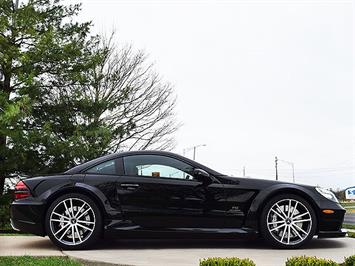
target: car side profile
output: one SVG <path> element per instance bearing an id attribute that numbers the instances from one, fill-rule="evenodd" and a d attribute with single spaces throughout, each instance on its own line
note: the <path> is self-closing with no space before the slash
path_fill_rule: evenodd
<path id="1" fill-rule="evenodd" d="M 196 162 L 176 154 L 160 151 L 134 151 L 104 156 L 77 166 L 61 174 L 28 178 L 19 182 L 15 189 L 15 199 L 11 205 L 11 223 L 14 229 L 42 236 L 48 235 L 54 244 L 63 249 L 85 249 L 102 237 L 138 237 L 142 238 L 153 237 L 223 237 L 261 236 L 274 247 L 283 248 L 298 248 L 312 239 L 314 235 L 321 237 L 343 237 L 346 233 L 341 228 L 345 211 L 338 203 L 333 193 L 327 190 L 311 186 L 267 180 L 232 177 L 224 175 Z"/>

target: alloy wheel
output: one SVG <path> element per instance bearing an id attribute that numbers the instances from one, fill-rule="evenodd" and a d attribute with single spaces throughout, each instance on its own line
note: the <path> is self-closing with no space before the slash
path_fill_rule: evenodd
<path id="1" fill-rule="evenodd" d="M 312 217 L 310 212 L 306 206 L 299 201 L 295 199 L 282 199 L 272 205 L 267 215 L 267 227 L 270 233 L 275 240 L 284 245 L 296 245 L 301 242 L 305 240 L 309 235 L 311 231 L 312 227 Z"/>
<path id="2" fill-rule="evenodd" d="M 58 203 L 54 208 L 51 213 L 49 222 L 51 231 L 54 237 L 60 242 L 66 245 L 78 245 L 86 241 L 91 235 L 95 228 L 96 223 L 95 214 L 91 206 L 87 202 L 82 199 L 76 198 L 66 198 Z"/>

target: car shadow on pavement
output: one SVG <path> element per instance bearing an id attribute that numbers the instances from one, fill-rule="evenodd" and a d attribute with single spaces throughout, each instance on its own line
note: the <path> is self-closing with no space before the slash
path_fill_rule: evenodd
<path id="1" fill-rule="evenodd" d="M 124 239 L 120 240 L 108 239 L 104 239 L 97 244 L 91 249 L 198 249 L 203 248 L 216 249 L 229 248 L 252 249 L 273 249 L 271 246 L 262 240 L 258 239 L 250 240 L 233 240 L 205 239 L 201 240 L 191 239 L 168 239 L 170 240 L 162 239 Z M 302 249 L 327 249 L 342 248 L 346 246 L 346 244 L 336 239 L 320 239 L 314 238 L 312 241 L 305 245 Z"/>

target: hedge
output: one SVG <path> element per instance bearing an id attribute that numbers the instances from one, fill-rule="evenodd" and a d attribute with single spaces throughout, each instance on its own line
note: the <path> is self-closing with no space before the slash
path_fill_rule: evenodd
<path id="1" fill-rule="evenodd" d="M 313 257 L 309 257 L 303 256 L 288 258 L 285 264 L 287 266 L 355 266 L 355 255 L 346 258 L 344 263 L 339 264 L 331 260 L 321 258 Z M 252 260 L 248 259 L 242 259 L 234 257 L 230 258 L 220 258 L 209 258 L 200 260 L 200 266 L 255 266 L 255 264 Z"/>
<path id="2" fill-rule="evenodd" d="M 200 261 L 200 266 L 255 266 L 255 264 L 252 260 L 248 259 L 242 259 L 233 257 L 231 258 L 209 258 L 201 260 Z"/>
<path id="3" fill-rule="evenodd" d="M 345 258 L 345 262 L 340 264 L 337 263 L 331 260 L 321 258 L 313 257 L 308 257 L 304 256 L 296 257 L 289 258 L 286 262 L 286 266 L 355 266 L 355 255 L 352 255 L 352 256 Z"/>
<path id="4" fill-rule="evenodd" d="M 353 255 L 351 256 L 346 258 L 344 263 L 343 266 L 355 266 L 355 255 Z"/>

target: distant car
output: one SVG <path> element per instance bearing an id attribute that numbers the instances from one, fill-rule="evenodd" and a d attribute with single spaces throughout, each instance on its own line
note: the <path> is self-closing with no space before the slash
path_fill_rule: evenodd
<path id="1" fill-rule="evenodd" d="M 159 151 L 137 151 L 108 155 L 85 163 L 58 175 L 28 178 L 18 183 L 15 190 L 15 199 L 11 206 L 11 222 L 14 229 L 42 236 L 48 235 L 57 246 L 64 249 L 85 249 L 104 236 L 129 237 L 145 238 L 150 237 L 220 237 L 261 236 L 271 244 L 279 248 L 297 248 L 311 240 L 314 235 L 321 237 L 342 237 L 346 234 L 341 228 L 345 211 L 339 204 L 333 193 L 327 190 L 310 186 L 266 180 L 230 177 L 217 172 L 187 158 L 171 153 Z"/>

